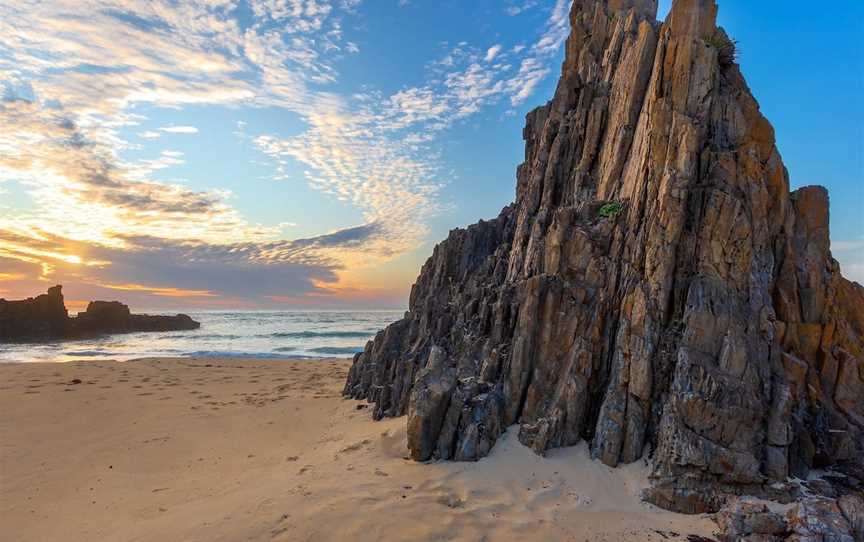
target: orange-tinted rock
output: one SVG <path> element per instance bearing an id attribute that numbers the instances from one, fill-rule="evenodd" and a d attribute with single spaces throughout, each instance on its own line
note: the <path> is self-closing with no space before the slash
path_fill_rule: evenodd
<path id="1" fill-rule="evenodd" d="M 774 483 L 810 470 L 853 461 L 864 454 L 864 288 L 843 279 L 829 249 L 827 191 L 814 186 L 790 193 L 788 175 L 774 143 L 774 134 L 729 52 L 731 42 L 717 25 L 715 0 L 676 0 L 666 23 L 655 22 L 656 2 L 645 0 L 575 0 L 561 77 L 553 101 L 527 115 L 525 161 L 517 170 L 516 202 L 504 209 L 497 219 L 452 232 L 434 251 L 415 284 L 405 318 L 382 332 L 355 358 L 344 393 L 373 401 L 376 417 L 409 414 L 409 442 L 417 457 L 477 459 L 508 424 L 520 424 L 520 440 L 537 451 L 589 441 L 594 457 L 612 466 L 640 459 L 646 450 L 653 456 L 653 486 L 645 496 L 659 505 L 692 513 L 718 509 L 726 493 L 770 494 Z M 440 377 L 430 379 L 426 370 L 434 350 L 438 371 L 454 374 L 445 410 Z M 419 409 L 415 401 L 437 398 Z"/>

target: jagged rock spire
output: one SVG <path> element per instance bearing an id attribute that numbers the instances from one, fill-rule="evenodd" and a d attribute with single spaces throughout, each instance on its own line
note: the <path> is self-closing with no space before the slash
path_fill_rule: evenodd
<path id="1" fill-rule="evenodd" d="M 662 506 L 692 513 L 717 508 L 724 493 L 766 494 L 775 483 L 818 466 L 855 462 L 864 450 L 864 289 L 842 278 L 828 248 L 828 193 L 813 186 L 790 193 L 788 175 L 777 150 L 772 126 L 761 114 L 734 60 L 734 44 L 716 24 L 717 6 L 713 0 L 676 0 L 665 23 L 657 23 L 655 0 L 575 0 L 561 78 L 553 100 L 526 116 L 526 159 L 517 172 L 516 202 L 504 209 L 497 219 L 452 232 L 434 251 L 414 286 L 405 318 L 387 328 L 356 357 L 344 392 L 375 403 L 375 417 L 408 415 L 409 443 L 414 459 L 474 460 L 486 454 L 506 426 L 520 424 L 520 440 L 539 452 L 588 440 L 594 457 L 612 466 L 652 455 L 654 484 L 646 498 Z"/>

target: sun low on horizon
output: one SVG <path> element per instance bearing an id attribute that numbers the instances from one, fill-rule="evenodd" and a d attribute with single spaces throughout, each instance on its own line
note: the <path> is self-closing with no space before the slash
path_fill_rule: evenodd
<path id="1" fill-rule="evenodd" d="M 445 2 L 419 0 L 15 1 L 0 2 L 0 298 L 15 299 L 34 296 L 61 283 L 71 311 L 92 299 L 118 299 L 139 308 L 254 309 L 403 309 L 422 264 L 451 229 L 493 217 L 514 198 L 516 166 L 523 160 L 522 127 L 526 113 L 547 101 L 554 92 L 569 30 L 570 0 L 489 0 Z M 832 252 L 848 278 L 864 283 L 864 64 L 860 32 L 864 7 L 850 4 L 849 17 L 839 20 L 802 2 L 726 0 L 721 6 L 719 21 L 739 40 L 741 66 L 776 135 L 793 187 L 824 184 L 831 195 Z M 660 2 L 661 19 L 670 6 Z"/>

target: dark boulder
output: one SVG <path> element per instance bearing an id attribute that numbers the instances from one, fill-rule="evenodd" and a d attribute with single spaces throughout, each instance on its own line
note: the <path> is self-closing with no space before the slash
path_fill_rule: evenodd
<path id="1" fill-rule="evenodd" d="M 109 333 L 126 333 L 130 331 L 131 312 L 129 307 L 119 302 L 93 301 L 88 304 L 86 311 L 78 314 L 73 320 L 74 333 L 81 336 Z"/>
<path id="2" fill-rule="evenodd" d="M 770 510 L 765 504 L 740 500 L 736 500 L 715 516 L 720 530 L 720 537 L 723 542 L 756 541 L 764 541 L 783 540 L 791 534 L 789 525 L 784 514 Z"/>
<path id="3" fill-rule="evenodd" d="M 133 314 L 130 318 L 130 330 L 137 332 L 155 332 L 178 331 L 192 330 L 200 328 L 200 324 L 189 316 L 184 314 L 170 315 L 139 315 Z"/>

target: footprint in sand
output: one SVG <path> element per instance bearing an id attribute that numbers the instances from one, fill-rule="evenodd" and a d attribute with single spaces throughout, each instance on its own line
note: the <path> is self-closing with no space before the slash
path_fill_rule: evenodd
<path id="1" fill-rule="evenodd" d="M 372 441 L 368 439 L 364 439 L 364 440 L 353 444 L 346 447 L 340 450 L 339 449 L 339 453 L 350 453 L 355 452 L 372 443 Z"/>
<path id="2" fill-rule="evenodd" d="M 463 508 L 465 504 L 465 501 L 453 495 L 441 495 L 436 501 L 437 503 L 454 509 L 459 508 Z"/>
<path id="3" fill-rule="evenodd" d="M 593 504 L 593 499 L 587 496 L 581 495 L 577 493 L 573 492 L 569 492 L 568 495 L 574 502 L 577 507 L 585 507 L 589 506 Z"/>

